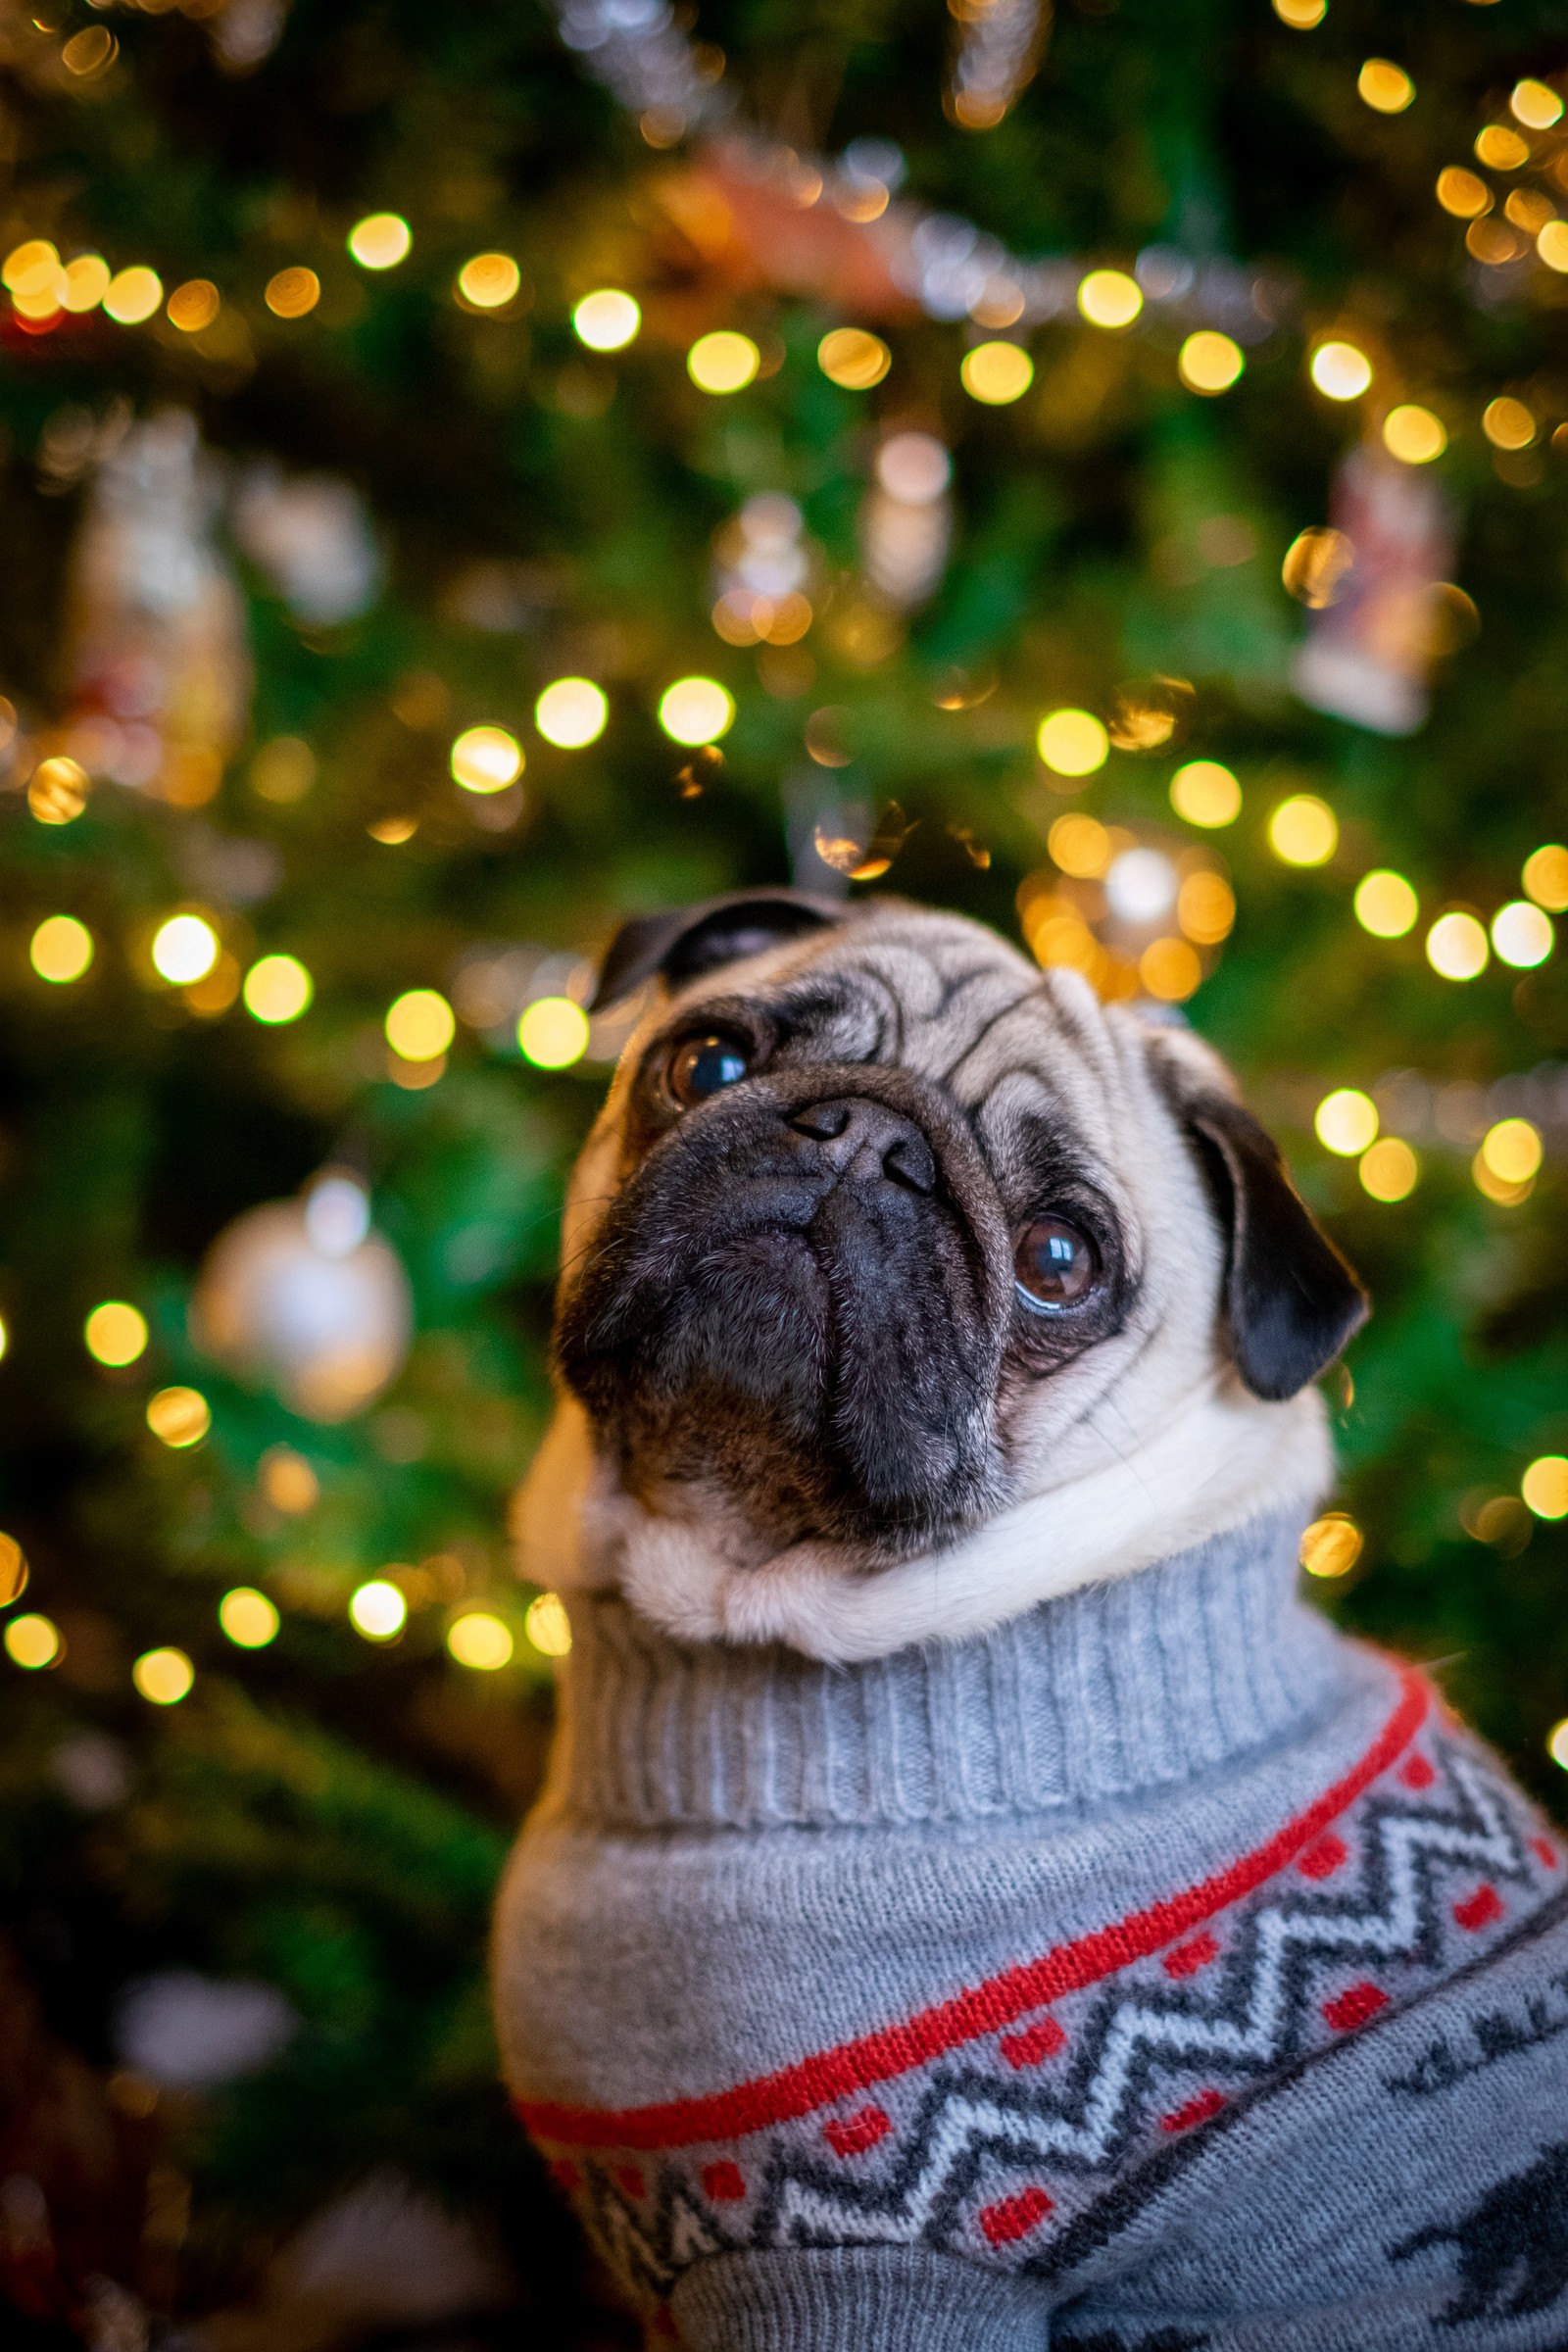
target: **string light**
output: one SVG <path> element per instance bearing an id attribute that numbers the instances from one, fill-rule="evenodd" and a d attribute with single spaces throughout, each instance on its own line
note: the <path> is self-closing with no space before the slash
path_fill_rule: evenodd
<path id="1" fill-rule="evenodd" d="M 524 1620 L 525 1635 L 534 1648 L 546 1657 L 560 1658 L 568 1654 L 573 1644 L 569 1617 L 561 1597 L 553 1592 L 542 1592 L 529 1604 Z"/>
<path id="2" fill-rule="evenodd" d="M 1034 379 L 1034 365 L 1029 353 L 1018 345 L 1001 340 L 984 342 L 967 352 L 960 363 L 960 380 L 965 391 L 981 405 L 1006 406 L 1022 397 Z"/>
<path id="3" fill-rule="evenodd" d="M 120 324 L 132 325 L 145 322 L 157 313 L 163 302 L 163 283 L 155 270 L 145 266 L 132 266 L 115 273 L 102 297 L 102 307 L 106 315 Z"/>
<path id="4" fill-rule="evenodd" d="M 197 914 L 183 913 L 167 919 L 155 933 L 151 947 L 152 963 L 161 977 L 172 985 L 190 985 L 206 976 L 218 961 L 221 944 L 213 926 Z"/>
<path id="5" fill-rule="evenodd" d="M 687 371 L 697 388 L 714 396 L 734 394 L 754 381 L 761 365 L 760 348 L 750 337 L 733 330 L 715 330 L 698 338 L 687 354 Z"/>
<path id="6" fill-rule="evenodd" d="M 1555 1763 L 1568 1771 L 1568 1718 L 1564 1718 L 1552 1728 L 1545 1742 L 1548 1753 Z"/>
<path id="7" fill-rule="evenodd" d="M 134 1661 L 131 1671 L 133 1684 L 142 1697 L 154 1705 L 167 1706 L 180 1703 L 191 1690 L 195 1678 L 192 1662 L 182 1649 L 172 1646 L 162 1646 L 145 1652 Z"/>
<path id="8" fill-rule="evenodd" d="M 103 302 L 111 281 L 111 272 L 102 256 L 91 251 L 74 257 L 66 265 L 59 293 L 62 308 L 71 314 L 79 316 L 88 314 Z"/>
<path id="9" fill-rule="evenodd" d="M 280 1628 L 279 1612 L 269 1596 L 254 1588 L 238 1587 L 227 1592 L 220 1600 L 218 1613 L 221 1629 L 227 1639 L 237 1646 L 247 1649 L 261 1648 L 272 1642 Z"/>
<path id="10" fill-rule="evenodd" d="M 1503 395 L 1494 399 L 1483 412 L 1482 425 L 1487 438 L 1497 448 L 1506 452 L 1515 452 L 1530 446 L 1536 438 L 1538 430 L 1537 419 L 1524 403 L 1510 396 Z"/>
<path id="11" fill-rule="evenodd" d="M 1537 235 L 1537 249 L 1540 259 L 1557 273 L 1568 273 L 1568 221 L 1552 220 L 1542 224 Z"/>
<path id="12" fill-rule="evenodd" d="M 1327 0 L 1272 0 L 1274 13 L 1285 25 L 1297 30 L 1311 30 L 1323 22 L 1327 10 Z"/>
<path id="13" fill-rule="evenodd" d="M 600 352 L 618 350 L 628 345 L 636 338 L 641 326 L 641 311 L 635 299 L 623 290 L 607 288 L 593 291 L 578 301 L 571 315 L 572 330 L 588 348 Z"/>
<path id="14" fill-rule="evenodd" d="M 8 1534 L 0 1533 L 0 1607 L 10 1607 L 23 1594 L 29 1580 L 28 1565 L 19 1543 Z"/>
<path id="15" fill-rule="evenodd" d="M 1245 357 L 1240 346 L 1229 336 L 1219 331 L 1204 329 L 1190 334 L 1183 343 L 1178 354 L 1178 375 L 1187 388 L 1204 397 L 1215 397 L 1229 389 L 1239 380 L 1245 368 Z"/>
<path id="16" fill-rule="evenodd" d="M 488 1611 L 467 1611 L 454 1620 L 447 1633 L 447 1648 L 457 1662 L 472 1670 L 488 1672 L 500 1669 L 512 1661 L 514 1645 L 512 1632 L 502 1619 Z"/>
<path id="17" fill-rule="evenodd" d="M 1063 708 L 1043 717 L 1037 731 L 1037 749 L 1044 764 L 1057 774 L 1076 777 L 1088 775 L 1102 766 L 1109 753 L 1109 733 L 1100 718 L 1081 709 Z"/>
<path id="18" fill-rule="evenodd" d="M 1487 1132 L 1480 1147 L 1479 1157 L 1490 1173 L 1505 1186 L 1528 1185 L 1540 1170 L 1544 1154 L 1541 1134 L 1530 1121 L 1521 1117 L 1511 1117 L 1496 1123 Z"/>
<path id="19" fill-rule="evenodd" d="M 1523 1474 L 1520 1491 L 1524 1501 L 1537 1517 L 1554 1521 L 1568 1517 L 1568 1456 L 1553 1454 L 1539 1457 L 1532 1461 Z"/>
<path id="20" fill-rule="evenodd" d="M 456 1017 L 448 1001 L 439 992 L 429 989 L 416 989 L 403 993 L 390 1006 L 385 1017 L 385 1036 L 392 1050 L 407 1062 L 432 1062 L 445 1055 L 456 1034 Z"/>
<path id="21" fill-rule="evenodd" d="M 536 1066 L 553 1070 L 567 1067 L 581 1058 L 589 1040 L 589 1023 L 580 1006 L 565 997 L 548 996 L 536 1000 L 523 1010 L 517 1025 L 517 1042 L 524 1058 Z"/>
<path id="22" fill-rule="evenodd" d="M 138 1360 L 147 1348 L 149 1332 L 145 1317 L 129 1302 L 109 1299 L 94 1307 L 85 1319 L 82 1335 L 88 1351 L 96 1361 L 108 1367 L 122 1368 Z"/>
<path id="23" fill-rule="evenodd" d="M 5 1629 L 4 1642 L 7 1653 L 14 1664 L 26 1670 L 34 1671 L 57 1665 L 64 1655 L 65 1645 L 57 1626 L 46 1616 L 30 1611 L 8 1621 Z"/>
<path id="24" fill-rule="evenodd" d="M 726 689 L 716 681 L 700 675 L 675 680 L 662 695 L 658 708 L 659 722 L 665 733 L 682 746 L 693 747 L 713 742 L 727 732 L 735 716 L 735 704 Z"/>
<path id="25" fill-rule="evenodd" d="M 871 389 L 885 378 L 893 365 L 891 351 L 880 338 L 862 329 L 846 327 L 828 331 L 817 345 L 817 363 L 823 373 L 839 387 L 858 391 Z"/>
<path id="26" fill-rule="evenodd" d="M 535 705 L 535 722 L 541 734 L 558 748 L 576 749 L 590 745 L 603 733 L 608 719 L 609 702 L 602 689 L 591 680 L 580 677 L 563 677 L 544 688 Z"/>
<path id="27" fill-rule="evenodd" d="M 1359 1160 L 1358 1173 L 1362 1186 L 1371 1198 L 1383 1203 L 1395 1203 L 1408 1197 L 1418 1183 L 1420 1170 L 1417 1156 L 1409 1145 L 1400 1139 L 1386 1136 L 1373 1144 Z"/>
<path id="28" fill-rule="evenodd" d="M 1515 968 L 1533 968 L 1546 961 L 1554 947 L 1554 930 L 1550 918 L 1538 905 L 1526 900 L 1512 902 L 1502 907 L 1494 918 L 1490 931 L 1493 950 L 1501 961 Z"/>
<path id="29" fill-rule="evenodd" d="M 1373 110 L 1386 115 L 1392 115 L 1406 111 L 1415 97 L 1415 86 L 1409 74 L 1396 65 L 1385 59 L 1371 58 L 1364 62 L 1357 76 L 1357 91 L 1364 103 Z"/>
<path id="30" fill-rule="evenodd" d="M 1549 843 L 1539 849 L 1528 858 L 1522 870 L 1521 879 L 1526 892 L 1538 905 L 1551 912 L 1568 911 L 1568 848 Z"/>
<path id="31" fill-rule="evenodd" d="M 1364 1541 L 1360 1530 L 1348 1515 L 1341 1512 L 1329 1512 L 1312 1521 L 1301 1535 L 1298 1554 L 1301 1566 L 1310 1574 L 1321 1579 L 1336 1579 L 1348 1574 L 1361 1556 Z"/>
<path id="32" fill-rule="evenodd" d="M 412 234 L 408 221 L 394 213 L 377 213 L 364 218 L 353 226 L 347 237 L 347 249 L 354 260 L 368 270 L 380 271 L 396 267 L 406 259 L 412 247 Z"/>
<path id="33" fill-rule="evenodd" d="M 87 804 L 89 781 L 85 771 L 76 760 L 69 757 L 57 755 L 43 760 L 34 770 L 27 786 L 27 803 L 30 813 L 36 821 L 53 827 L 73 822 L 81 815 Z"/>
<path id="34" fill-rule="evenodd" d="M 1377 1136 L 1380 1122 L 1378 1110 L 1371 1099 L 1359 1090 L 1347 1088 L 1333 1091 L 1319 1103 L 1314 1118 L 1314 1131 L 1325 1148 L 1342 1156 L 1358 1156 L 1367 1150 Z"/>
<path id="35" fill-rule="evenodd" d="M 211 1426 L 211 1410 L 204 1396 L 193 1388 L 177 1385 L 161 1390 L 148 1400 L 145 1413 L 148 1427 L 162 1443 L 172 1449 L 180 1450 L 196 1446 L 206 1437 Z"/>
<path id="36" fill-rule="evenodd" d="M 1484 180 L 1464 167 L 1447 167 L 1440 172 L 1436 185 L 1436 194 L 1443 209 L 1454 218 L 1469 220 L 1480 219 L 1492 211 L 1494 200 L 1492 191 Z"/>
<path id="37" fill-rule="evenodd" d="M 291 320 L 310 315 L 320 299 L 320 282 L 316 272 L 308 268 L 296 265 L 277 271 L 267 283 L 264 298 L 268 308 L 280 319 Z"/>
<path id="38" fill-rule="evenodd" d="M 1383 424 L 1383 441 L 1391 455 L 1406 465 L 1427 465 L 1442 456 L 1447 447 L 1447 430 L 1433 413 L 1417 404 L 1401 404 L 1390 412 Z"/>
<path id="39" fill-rule="evenodd" d="M 391 1642 L 401 1634 L 408 1618 L 408 1602 L 401 1590 L 387 1579 L 370 1579 L 357 1588 L 350 1598 L 347 1611 L 353 1627 L 365 1640 L 381 1642 Z"/>
<path id="40" fill-rule="evenodd" d="M 1287 592 L 1310 610 L 1324 610 L 1339 600 L 1355 560 L 1355 549 L 1347 534 L 1328 526 L 1310 526 L 1296 537 L 1283 560 L 1281 577 Z"/>
<path id="41" fill-rule="evenodd" d="M 1475 140 L 1475 151 L 1479 159 L 1493 169 L 1503 171 L 1516 171 L 1529 161 L 1530 151 L 1528 143 L 1514 130 L 1504 124 L 1489 124 L 1482 129 Z"/>
<path id="42" fill-rule="evenodd" d="M 285 1025 L 300 1017 L 311 1005 L 315 987 L 310 972 L 296 957 L 279 954 L 261 957 L 245 975 L 242 998 L 250 1014 L 266 1025 Z"/>
<path id="43" fill-rule="evenodd" d="M 1318 346 L 1312 355 L 1309 369 L 1312 382 L 1327 398 L 1343 403 L 1358 398 L 1368 389 L 1373 379 L 1372 365 L 1358 347 L 1342 340 L 1329 340 Z"/>
<path id="44" fill-rule="evenodd" d="M 1463 910 L 1454 910 L 1440 916 L 1428 932 L 1425 945 L 1427 957 L 1434 970 L 1446 979 L 1462 983 L 1476 978 L 1486 968 L 1490 952 L 1486 930 L 1475 916 Z"/>
<path id="45" fill-rule="evenodd" d="M 1532 129 L 1548 129 L 1554 127 L 1563 117 L 1564 103 L 1559 94 L 1548 85 L 1537 79 L 1526 77 L 1516 85 L 1509 99 L 1510 110 L 1521 123 Z"/>
<path id="46" fill-rule="evenodd" d="M 1192 946 L 1184 939 L 1162 937 L 1151 943 L 1140 956 L 1138 968 L 1140 983 L 1150 996 L 1164 1003 L 1182 1003 L 1194 994 L 1202 979 L 1201 962 Z"/>
<path id="47" fill-rule="evenodd" d="M 1389 869 L 1375 869 L 1363 876 L 1355 891 L 1353 903 L 1355 916 L 1362 928 L 1375 937 L 1390 939 L 1405 936 L 1413 927 L 1419 912 L 1418 895 L 1404 877 Z"/>
<path id="48" fill-rule="evenodd" d="M 498 252 L 489 252 L 472 257 L 459 271 L 457 282 L 459 292 L 467 303 L 480 310 L 497 310 L 512 302 L 521 287 L 521 271 L 513 256 Z"/>
<path id="49" fill-rule="evenodd" d="M 1185 821 L 1205 829 L 1217 829 L 1233 823 L 1242 811 L 1243 800 L 1242 787 L 1233 772 L 1219 761 L 1196 760 L 1179 767 L 1170 781 L 1169 796 L 1173 808 Z"/>
<path id="50" fill-rule="evenodd" d="M 171 323 L 183 333 L 201 332 L 215 320 L 220 308 L 220 297 L 218 287 L 209 279 L 193 279 L 182 284 L 168 297 L 167 314 Z"/>
<path id="51" fill-rule="evenodd" d="M 1282 861 L 1298 867 L 1312 867 L 1326 862 L 1335 853 L 1339 837 L 1338 821 L 1332 808 L 1316 795 L 1298 794 L 1280 804 L 1269 819 L 1268 838 L 1271 849 Z"/>
<path id="52" fill-rule="evenodd" d="M 33 971 L 45 981 L 65 986 L 83 977 L 93 963 L 95 949 L 91 932 L 76 917 L 61 914 L 45 918 L 34 931 L 29 942 L 28 955 Z"/>
<path id="53" fill-rule="evenodd" d="M 1091 324 L 1104 330 L 1122 329 L 1132 324 L 1144 308 L 1144 293 L 1135 278 L 1120 270 L 1102 268 L 1085 275 L 1077 290 L 1077 304 L 1082 317 Z"/>
<path id="54" fill-rule="evenodd" d="M 458 736 L 451 747 L 450 769 L 455 780 L 463 789 L 478 795 L 496 794 L 512 786 L 526 764 L 522 747 L 508 729 L 495 725 L 484 724 L 470 727 Z"/>

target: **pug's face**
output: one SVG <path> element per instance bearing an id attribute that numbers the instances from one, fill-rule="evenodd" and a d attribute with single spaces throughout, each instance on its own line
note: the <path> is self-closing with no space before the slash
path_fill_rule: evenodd
<path id="1" fill-rule="evenodd" d="M 602 1473 L 645 1515 L 689 1526 L 744 1566 L 807 1544 L 862 1573 L 942 1546 L 1027 1497 L 1138 1449 L 1148 1433 L 1218 1385 L 1262 1401 L 1293 1397 L 1333 1356 L 1366 1312 L 1360 1288 L 1296 1198 L 1269 1139 L 1236 1102 L 1221 1065 L 1193 1038 L 1100 1002 L 1074 974 L 1039 970 L 981 925 L 891 901 L 833 911 L 779 893 L 629 928 L 609 959 L 601 998 L 661 971 L 667 994 L 632 1041 L 572 1187 L 556 1336 L 560 1376 L 586 1412 Z"/>

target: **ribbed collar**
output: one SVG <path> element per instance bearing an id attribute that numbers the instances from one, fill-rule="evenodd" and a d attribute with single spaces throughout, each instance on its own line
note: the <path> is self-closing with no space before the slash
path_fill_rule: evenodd
<path id="1" fill-rule="evenodd" d="M 1133 1575 L 1062 1595 L 977 1639 L 926 1645 L 852 1667 L 819 1664 L 785 1648 L 683 1644 L 656 1631 L 614 1596 L 572 1596 L 573 1649 L 564 1669 L 562 1719 L 547 1809 L 606 1829 L 813 1827 L 981 1821 L 1121 1796 L 1179 1783 L 1274 1739 L 1322 1707 L 1344 1671 L 1335 1634 L 1297 1594 L 1298 1515 L 1260 1519 Z"/>

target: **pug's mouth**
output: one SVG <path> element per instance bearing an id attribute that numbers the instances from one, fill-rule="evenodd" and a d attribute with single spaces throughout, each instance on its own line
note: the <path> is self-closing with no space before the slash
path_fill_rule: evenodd
<path id="1" fill-rule="evenodd" d="M 610 1209 L 558 1325 L 558 1361 L 629 1492 L 649 1507 L 681 1514 L 721 1496 L 769 1545 L 811 1540 L 853 1544 L 890 1559 L 976 1522 L 997 1506 L 1002 1475 L 994 1409 L 1012 1287 L 1011 1245 L 992 1182 L 963 1124 L 934 1090 L 900 1070 L 816 1068 L 775 1073 L 698 1102 L 654 1142 Z"/>

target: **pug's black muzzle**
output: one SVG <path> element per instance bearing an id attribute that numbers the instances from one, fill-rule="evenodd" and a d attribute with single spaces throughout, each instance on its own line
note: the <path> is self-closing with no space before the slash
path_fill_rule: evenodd
<path id="1" fill-rule="evenodd" d="M 994 1185 L 964 1122 L 937 1091 L 899 1069 L 816 1066 L 750 1078 L 690 1111 L 656 1142 L 612 1207 L 562 1313 L 557 1342 L 561 1370 L 617 1454 L 624 1483 L 646 1498 L 672 1481 L 723 1490 L 773 1542 L 811 1536 L 904 1549 L 981 1516 L 994 1502 L 1000 1471 L 993 1411 L 1013 1283 L 1008 1230 Z"/>

